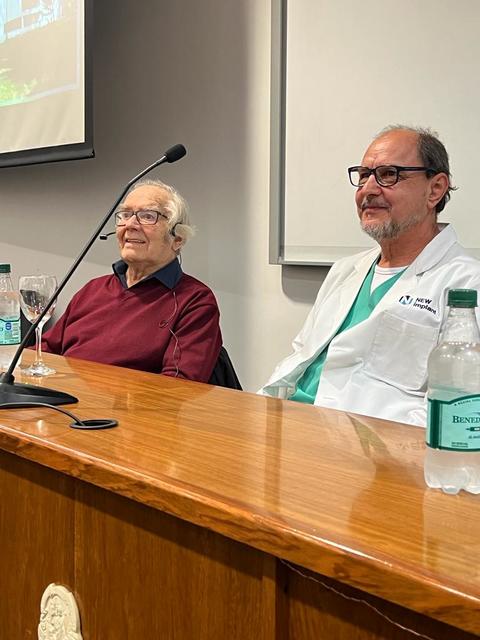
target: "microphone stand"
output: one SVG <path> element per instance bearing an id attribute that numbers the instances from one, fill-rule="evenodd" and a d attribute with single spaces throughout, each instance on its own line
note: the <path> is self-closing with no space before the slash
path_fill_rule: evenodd
<path id="1" fill-rule="evenodd" d="M 51 389 L 28 384 L 14 382 L 13 371 L 29 339 L 51 307 L 109 220 L 111 216 L 127 192 L 137 181 L 156 167 L 166 162 L 174 162 L 185 155 L 186 151 L 184 145 L 175 145 L 166 151 L 164 155 L 146 168 L 128 182 L 111 208 L 94 232 L 53 294 L 37 319 L 31 326 L 22 340 L 8 368 L 0 377 L 0 406 L 5 403 L 16 403 L 16 407 L 21 407 L 23 403 L 41 402 L 54 405 L 70 404 L 78 402 L 77 398 L 69 394 Z"/>

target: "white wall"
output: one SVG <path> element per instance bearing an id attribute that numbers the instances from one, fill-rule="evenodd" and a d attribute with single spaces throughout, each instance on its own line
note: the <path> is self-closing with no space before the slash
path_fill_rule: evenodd
<path id="1" fill-rule="evenodd" d="M 0 213 L 3 224 L 0 239 L 0 261 L 12 262 L 15 274 L 47 270 L 61 278 L 98 221 L 111 206 L 123 184 L 175 142 L 186 145 L 189 155 L 177 164 L 164 166 L 155 174 L 174 185 L 186 196 L 199 233 L 184 252 L 184 269 L 209 284 L 216 293 L 221 310 L 224 340 L 246 390 L 255 390 L 266 380 L 276 362 L 289 351 L 291 339 L 300 327 L 326 271 L 320 268 L 282 267 L 268 264 L 270 82 L 270 0 L 103 0 L 95 5 L 95 159 L 0 170 Z M 65 292 L 59 307 L 63 309 L 73 292 L 92 276 L 107 272 L 116 255 L 114 239 L 106 243 L 98 241 Z"/>

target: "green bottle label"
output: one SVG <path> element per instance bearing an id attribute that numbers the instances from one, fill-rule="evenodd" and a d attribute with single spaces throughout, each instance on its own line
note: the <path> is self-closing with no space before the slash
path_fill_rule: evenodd
<path id="1" fill-rule="evenodd" d="M 16 345 L 20 343 L 21 336 L 20 329 L 20 320 L 18 317 L 6 318 L 0 318 L 0 345 Z"/>
<path id="2" fill-rule="evenodd" d="M 480 451 L 480 394 L 460 397 L 447 401 L 432 399 L 428 399 L 426 444 L 432 448 L 449 450 Z"/>

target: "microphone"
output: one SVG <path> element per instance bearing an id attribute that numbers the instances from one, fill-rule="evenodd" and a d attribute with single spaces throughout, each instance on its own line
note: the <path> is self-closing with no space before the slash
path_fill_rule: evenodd
<path id="1" fill-rule="evenodd" d="M 126 184 L 111 208 L 97 227 L 45 306 L 42 312 L 28 330 L 18 347 L 8 369 L 0 377 L 0 407 L 5 403 L 15 403 L 17 407 L 27 406 L 31 403 L 39 402 L 57 405 L 76 403 L 78 399 L 66 393 L 43 387 L 15 382 L 13 371 L 29 339 L 66 285 L 77 268 L 108 222 L 113 213 L 129 189 L 142 177 L 158 166 L 166 162 L 173 163 L 187 155 L 184 145 L 176 144 L 168 149 L 161 157 L 141 171 Z"/>
<path id="2" fill-rule="evenodd" d="M 164 154 L 167 162 L 172 163 L 182 158 L 186 155 L 186 151 L 185 147 L 181 144 L 177 144 L 168 149 Z"/>

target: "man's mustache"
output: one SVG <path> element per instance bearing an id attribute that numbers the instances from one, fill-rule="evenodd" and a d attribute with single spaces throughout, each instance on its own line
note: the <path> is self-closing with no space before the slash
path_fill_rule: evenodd
<path id="1" fill-rule="evenodd" d="M 360 206 L 361 210 L 363 210 L 368 207 L 389 208 L 388 204 L 380 198 L 376 197 L 366 196 L 361 202 Z"/>

